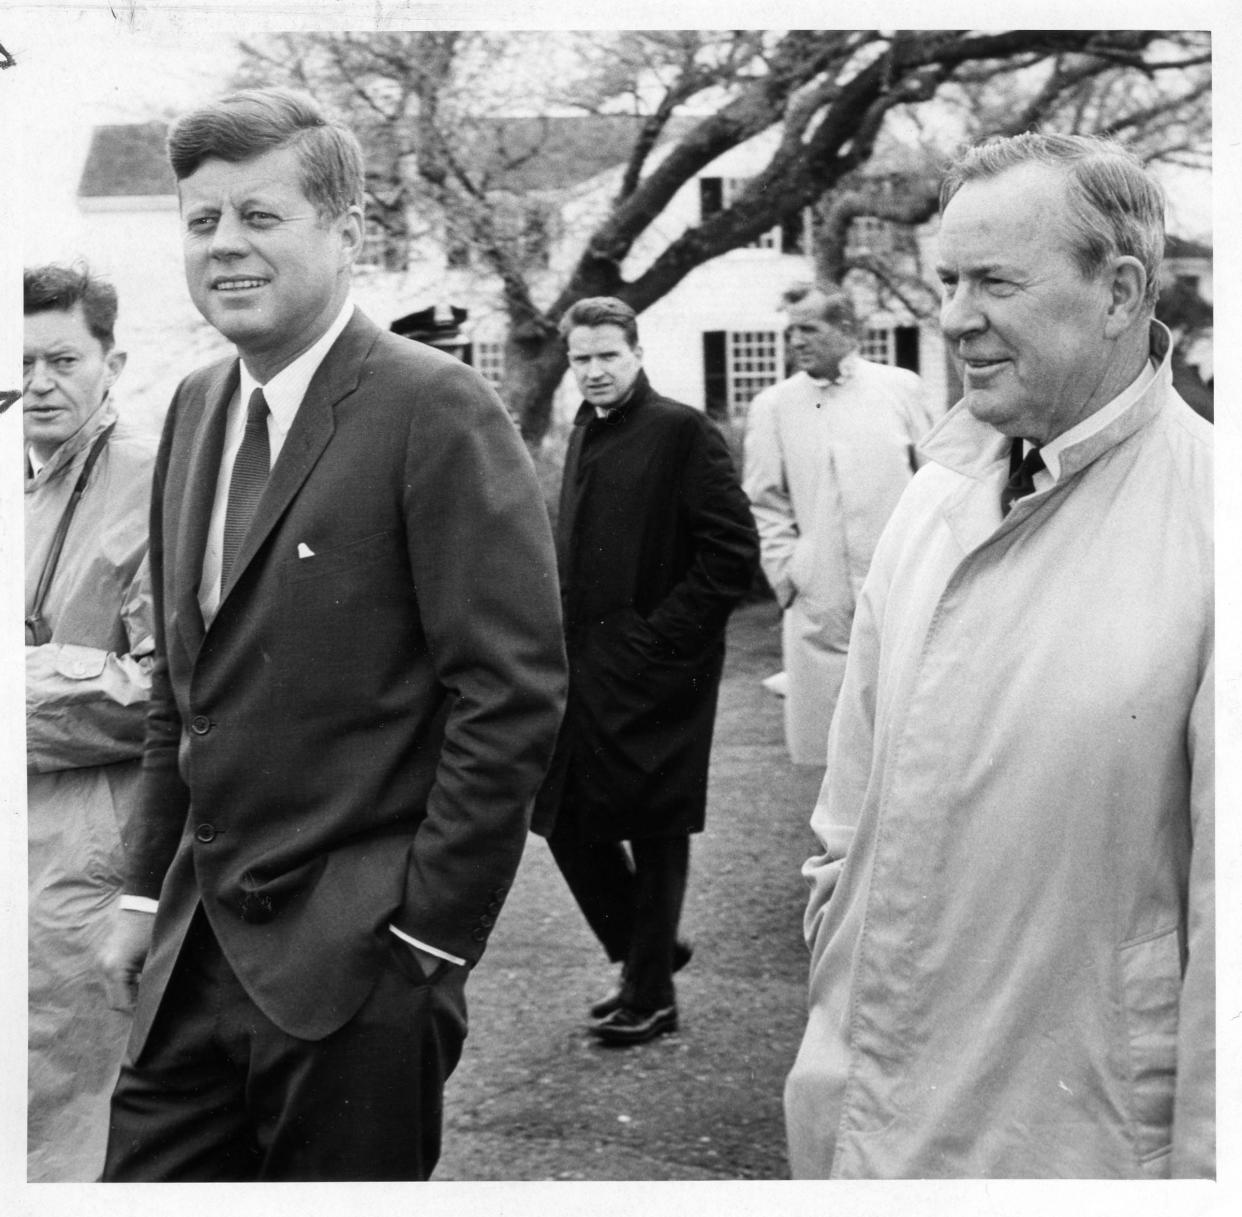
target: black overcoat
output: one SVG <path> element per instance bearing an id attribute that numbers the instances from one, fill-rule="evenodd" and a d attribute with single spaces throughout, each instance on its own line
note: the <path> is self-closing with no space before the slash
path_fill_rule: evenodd
<path id="1" fill-rule="evenodd" d="M 580 409 L 568 448 L 560 500 L 557 548 L 570 674 L 569 699 L 551 770 L 537 801 L 533 828 L 547 836 L 553 828 L 586 840 L 617 840 L 699 832 L 705 821 L 708 765 L 728 614 L 753 583 L 759 542 L 725 437 L 703 413 L 658 395 L 641 372 L 630 400 L 603 420 L 586 404 Z"/>

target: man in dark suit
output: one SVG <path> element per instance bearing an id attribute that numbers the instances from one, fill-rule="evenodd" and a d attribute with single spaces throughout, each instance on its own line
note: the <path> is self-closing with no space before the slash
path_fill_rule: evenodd
<path id="1" fill-rule="evenodd" d="M 106 1180 L 426 1179 L 439 1156 L 442 1086 L 458 1060 L 465 1031 L 464 976 L 482 952 L 520 858 L 532 797 L 547 764 L 563 703 L 564 667 L 551 536 L 531 463 L 500 403 L 477 375 L 454 359 L 377 328 L 348 301 L 351 264 L 362 242 L 362 158 L 355 138 L 299 93 L 260 89 L 232 95 L 181 118 L 168 137 L 183 221 L 187 280 L 194 303 L 241 355 L 191 374 L 178 389 L 167 416 L 154 479 L 151 556 L 158 633 L 141 797 L 129 830 L 127 893 L 107 962 L 119 987 L 141 975 L 133 1032 L 113 1101 Z"/>
<path id="2" fill-rule="evenodd" d="M 591 1034 L 611 1045 L 636 1045 L 676 1029 L 678 1017 L 672 973 L 689 959 L 689 947 L 676 939 L 688 868 L 690 835 L 704 828 L 709 757 L 729 612 L 751 586 L 758 563 L 758 537 L 727 443 L 704 413 L 656 394 L 643 371 L 635 313 L 618 298 L 600 297 L 578 301 L 560 321 L 571 368 L 584 395 L 566 457 L 556 534 L 571 676 L 568 708 L 549 777 L 540 793 L 533 827 L 545 836 L 568 886 L 611 960 L 623 963 L 620 988 L 591 1007 Z"/>

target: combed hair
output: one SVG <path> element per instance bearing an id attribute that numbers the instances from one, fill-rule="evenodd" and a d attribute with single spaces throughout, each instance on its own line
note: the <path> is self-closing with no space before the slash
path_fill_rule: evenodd
<path id="1" fill-rule="evenodd" d="M 213 158 L 236 163 L 288 146 L 297 152 L 301 169 L 301 188 L 323 218 L 337 218 L 353 206 L 364 206 L 364 160 L 357 138 L 343 123 L 327 118 L 313 98 L 302 92 L 280 88 L 242 90 L 203 105 L 175 121 L 167 138 L 168 157 L 178 183 L 194 173 L 207 160 Z"/>
<path id="2" fill-rule="evenodd" d="M 857 327 L 857 314 L 851 297 L 836 285 L 825 285 L 809 281 L 801 281 L 790 286 L 781 294 L 781 305 L 786 308 L 799 304 L 816 292 L 824 296 L 824 302 L 820 312 L 821 319 L 829 324 L 843 329 L 848 333 L 854 333 Z"/>
<path id="3" fill-rule="evenodd" d="M 939 208 L 941 213 L 965 183 L 995 176 L 1017 166 L 1039 162 L 1064 171 L 1068 208 L 1064 219 L 1072 257 L 1084 278 L 1095 279 L 1115 256 L 1136 257 L 1146 272 L 1145 306 L 1153 310 L 1159 293 L 1159 269 L 1163 258 L 1165 201 L 1162 189 L 1134 155 L 1118 142 L 1098 137 L 1030 132 L 1015 136 L 991 138 L 965 151 L 950 167 L 941 185 Z"/>
<path id="4" fill-rule="evenodd" d="M 25 315 L 49 311 L 71 311 L 80 304 L 88 330 L 102 345 L 106 352 L 115 344 L 114 330 L 118 312 L 118 296 L 115 288 L 110 282 L 93 274 L 83 262 L 71 265 L 49 264 L 25 269 L 23 279 Z"/>
<path id="5" fill-rule="evenodd" d="M 592 327 L 615 325 L 622 329 L 627 343 L 632 349 L 638 346 L 637 314 L 629 305 L 615 297 L 602 296 L 579 299 L 565 313 L 558 324 L 558 332 L 563 339 L 567 339 L 571 329 L 581 326 Z"/>

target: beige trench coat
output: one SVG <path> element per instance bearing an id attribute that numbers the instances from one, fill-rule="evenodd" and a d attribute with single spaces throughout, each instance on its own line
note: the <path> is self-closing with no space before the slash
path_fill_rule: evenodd
<path id="1" fill-rule="evenodd" d="M 131 806 L 137 781 L 153 641 L 150 591 L 146 576 L 147 523 L 155 439 L 136 435 L 119 422 L 98 460 L 72 522 L 43 613 L 53 630 L 51 643 L 26 649 L 29 955 L 28 1176 L 31 1180 L 93 1180 L 102 1168 L 109 1099 L 128 1030 L 128 1017 L 108 1008 L 97 960 L 121 883 L 120 827 Z M 25 485 L 27 614 L 54 533 L 93 440 L 116 415 L 108 403 Z"/>
<path id="2" fill-rule="evenodd" d="M 783 610 L 783 659 L 788 681 L 784 707 L 787 748 L 795 764 L 824 765 L 829 725 L 843 673 L 855 603 L 881 531 L 915 469 L 915 444 L 931 427 L 932 417 L 922 382 L 912 372 L 851 357 L 842 364 L 843 383 L 820 386 L 803 371 L 758 395 L 750 406 L 746 433 L 744 486 L 760 533 L 763 570 Z"/>
<path id="3" fill-rule="evenodd" d="M 932 464 L 917 476 L 884 535 L 862 595 L 823 790 L 811 823 L 825 850 L 803 868 L 813 888 L 805 925 L 811 951 L 810 1020 L 785 1092 L 791 1165 L 798 1177 L 1156 1177 L 1212 1174 L 1214 1169 L 1213 542 L 1211 429 L 1172 392 L 1164 327 L 1155 327 L 1155 353 L 1165 361 L 1144 396 L 1101 432 L 1066 450 L 1058 483 L 1019 502 L 1002 523 L 997 502 L 1008 442 L 958 407 L 924 445 Z"/>

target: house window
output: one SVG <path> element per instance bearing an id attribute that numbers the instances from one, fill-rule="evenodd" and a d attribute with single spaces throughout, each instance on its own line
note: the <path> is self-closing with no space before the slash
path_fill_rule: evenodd
<path id="1" fill-rule="evenodd" d="M 851 222 L 847 239 L 847 253 L 849 257 L 877 256 L 881 257 L 891 255 L 894 251 L 894 226 L 888 221 L 872 216 L 856 216 Z"/>
<path id="2" fill-rule="evenodd" d="M 866 328 L 862 331 L 859 343 L 859 351 L 863 358 L 877 363 L 894 364 L 896 351 L 895 333 L 892 327 Z"/>
<path id="3" fill-rule="evenodd" d="M 863 330 L 859 342 L 859 353 L 869 361 L 905 368 L 915 372 L 919 371 L 919 331 L 917 326 L 891 326 L 887 327 L 868 327 Z"/>
<path id="4" fill-rule="evenodd" d="M 504 355 L 504 342 L 492 340 L 476 340 L 472 345 L 472 359 L 474 367 L 497 390 L 503 381 L 505 364 Z"/>
<path id="5" fill-rule="evenodd" d="M 703 333 L 705 388 L 705 407 L 708 414 L 719 419 L 743 417 L 749 403 L 761 390 L 777 383 L 782 377 L 783 342 L 780 331 L 718 331 Z"/>
<path id="6" fill-rule="evenodd" d="M 751 179 L 743 177 L 705 177 L 699 179 L 700 199 L 700 219 L 705 220 L 717 213 L 730 208 L 745 189 Z M 786 233 L 782 225 L 777 225 L 744 247 L 781 251 L 786 246 Z M 801 241 L 801 225 L 798 225 L 797 236 L 793 239 Z"/>

